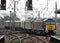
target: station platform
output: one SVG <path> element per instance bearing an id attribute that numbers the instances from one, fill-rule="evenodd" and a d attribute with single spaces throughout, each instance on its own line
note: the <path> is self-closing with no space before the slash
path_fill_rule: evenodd
<path id="1" fill-rule="evenodd" d="M 4 40 L 5 35 L 0 35 L 0 43 L 5 43 L 5 38 Z"/>
<path id="2" fill-rule="evenodd" d="M 60 43 L 60 36 L 56 35 L 55 36 L 51 36 L 51 41 L 54 43 Z"/>

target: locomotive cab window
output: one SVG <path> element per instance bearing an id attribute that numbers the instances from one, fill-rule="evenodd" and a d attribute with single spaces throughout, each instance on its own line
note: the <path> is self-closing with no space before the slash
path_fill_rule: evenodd
<path id="1" fill-rule="evenodd" d="M 46 24 L 50 24 L 50 22 L 46 22 Z"/>
<path id="2" fill-rule="evenodd" d="M 51 22 L 51 24 L 56 24 L 56 22 Z"/>

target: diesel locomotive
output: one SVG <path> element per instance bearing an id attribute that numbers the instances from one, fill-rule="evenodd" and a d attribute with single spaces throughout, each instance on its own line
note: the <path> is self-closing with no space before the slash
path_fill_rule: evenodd
<path id="1" fill-rule="evenodd" d="M 40 35 L 42 34 L 45 35 L 55 35 L 56 33 L 56 21 L 52 19 L 48 18 L 50 19 L 44 19 L 40 21 L 39 19 L 35 21 L 32 23 L 32 27 L 28 28 L 29 26 L 29 25 L 28 23 L 25 30 L 27 31 L 27 33 L 41 34 Z"/>
<path id="2" fill-rule="evenodd" d="M 56 33 L 56 21 L 52 19 L 48 19 L 44 21 L 43 22 L 43 26 L 45 34 L 50 35 L 55 35 Z"/>
<path id="3" fill-rule="evenodd" d="M 30 21 L 27 22 L 15 21 L 15 25 L 16 31 L 18 29 L 19 32 L 19 28 L 21 30 L 23 30 L 27 33 L 32 34 L 37 34 L 42 35 L 40 34 L 51 35 L 55 35 L 56 33 L 56 21 L 53 19 L 49 19 L 51 18 L 47 19 L 44 19 L 40 21 L 40 19 L 36 20 L 33 22 L 28 22 Z M 5 21 L 5 25 L 6 29 L 8 27 L 10 27 L 10 22 L 9 21 Z M 11 24 L 13 24 L 12 21 Z"/>

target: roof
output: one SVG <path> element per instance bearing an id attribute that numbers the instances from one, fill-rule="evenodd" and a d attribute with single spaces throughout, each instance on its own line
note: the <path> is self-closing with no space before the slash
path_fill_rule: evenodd
<path id="1" fill-rule="evenodd" d="M 33 22 L 41 22 L 42 19 L 38 18 Z"/>
<path id="2" fill-rule="evenodd" d="M 56 21 L 52 19 L 48 19 L 44 22 L 50 22 L 51 21 L 56 22 Z"/>
<path id="3" fill-rule="evenodd" d="M 6 21 L 4 22 L 10 22 L 10 20 Z M 17 22 L 22 22 L 20 21 L 14 21 Z M 11 22 L 13 22 L 12 20 Z"/>

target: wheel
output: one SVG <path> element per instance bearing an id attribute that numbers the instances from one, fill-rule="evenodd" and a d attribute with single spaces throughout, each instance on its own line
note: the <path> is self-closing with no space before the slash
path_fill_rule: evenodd
<path id="1" fill-rule="evenodd" d="M 30 34 L 30 30 L 28 29 L 27 28 L 26 33 Z"/>
<path id="2" fill-rule="evenodd" d="M 34 30 L 31 30 L 31 34 L 34 34 Z"/>
<path id="3" fill-rule="evenodd" d="M 35 34 L 40 35 L 41 33 L 39 30 L 35 30 Z"/>

